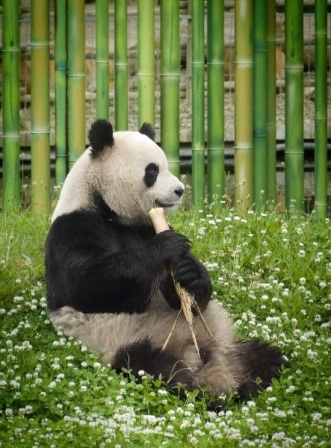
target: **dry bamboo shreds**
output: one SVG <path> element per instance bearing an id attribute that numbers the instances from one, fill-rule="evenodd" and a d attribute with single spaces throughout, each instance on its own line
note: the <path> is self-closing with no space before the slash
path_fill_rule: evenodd
<path id="1" fill-rule="evenodd" d="M 179 318 L 180 314 L 183 313 L 186 320 L 188 324 L 192 339 L 198 354 L 200 355 L 199 349 L 195 333 L 193 327 L 193 319 L 192 307 L 196 310 L 199 317 L 204 327 L 210 338 L 212 338 L 212 333 L 209 328 L 201 312 L 197 303 L 192 295 L 183 288 L 181 286 L 176 280 L 174 276 L 173 272 L 171 272 L 173 279 L 176 291 L 181 303 L 181 308 L 177 316 L 169 334 L 162 348 L 164 351 L 172 335 Z M 169 230 L 169 226 L 167 222 L 165 217 L 163 208 L 155 208 L 150 210 L 149 215 L 154 227 L 156 234 L 166 230 Z"/>

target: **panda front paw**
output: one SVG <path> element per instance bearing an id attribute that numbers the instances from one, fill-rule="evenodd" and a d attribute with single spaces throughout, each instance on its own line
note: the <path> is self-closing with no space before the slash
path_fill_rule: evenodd
<path id="1" fill-rule="evenodd" d="M 175 279 L 179 282 L 181 286 L 194 296 L 197 303 L 202 310 L 208 305 L 212 291 L 211 281 L 206 270 L 202 264 L 190 254 L 186 254 L 179 262 L 173 266 Z"/>
<path id="2" fill-rule="evenodd" d="M 157 234 L 153 239 L 153 243 L 156 248 L 158 253 L 162 258 L 167 267 L 178 262 L 186 253 L 190 250 L 191 244 L 187 237 L 178 233 L 174 232 L 170 230 L 166 230 Z"/>

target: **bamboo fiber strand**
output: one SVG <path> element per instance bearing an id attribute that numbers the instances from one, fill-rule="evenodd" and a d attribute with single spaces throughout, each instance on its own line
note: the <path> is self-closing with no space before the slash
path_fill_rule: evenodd
<path id="1" fill-rule="evenodd" d="M 183 314 L 188 324 L 192 339 L 199 357 L 200 355 L 199 348 L 193 326 L 194 316 L 193 318 L 192 308 L 195 309 L 204 327 L 211 339 L 213 335 L 206 322 L 197 303 L 192 295 L 183 288 L 176 279 L 172 270 L 171 273 L 174 283 L 175 289 L 181 303 L 181 308 L 178 313 L 168 336 L 161 350 L 165 350 L 172 335 L 181 313 Z M 149 215 L 155 230 L 157 234 L 170 228 L 165 218 L 164 211 L 162 208 L 155 208 L 150 210 Z"/>

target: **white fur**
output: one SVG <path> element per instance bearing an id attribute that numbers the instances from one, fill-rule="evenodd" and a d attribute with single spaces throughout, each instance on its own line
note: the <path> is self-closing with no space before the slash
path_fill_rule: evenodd
<path id="1" fill-rule="evenodd" d="M 132 223 L 149 222 L 148 212 L 152 208 L 162 204 L 166 210 L 174 210 L 180 205 L 181 199 L 175 192 L 179 188 L 184 189 L 184 185 L 174 176 L 169 172 L 167 159 L 161 148 L 148 137 L 138 132 L 122 131 L 114 133 L 114 145 L 110 148 L 106 147 L 103 152 L 93 159 L 91 155 L 91 148 L 88 148 L 76 162 L 69 173 L 62 189 L 59 201 L 55 209 L 52 219 L 53 222 L 60 215 L 82 209 L 90 209 L 93 202 L 91 195 L 93 190 L 98 190 L 106 204 L 121 217 L 121 221 L 128 224 Z M 159 168 L 159 174 L 155 184 L 148 188 L 143 181 L 146 165 L 154 162 Z"/>

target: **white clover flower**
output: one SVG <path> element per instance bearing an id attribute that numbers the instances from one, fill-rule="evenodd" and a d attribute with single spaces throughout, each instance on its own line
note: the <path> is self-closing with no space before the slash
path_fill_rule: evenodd
<path id="1" fill-rule="evenodd" d="M 318 358 L 318 353 L 310 349 L 308 349 L 307 353 L 307 357 L 310 359 L 314 359 Z"/>
<path id="2" fill-rule="evenodd" d="M 16 380 L 11 380 L 10 383 L 9 383 L 12 388 L 17 389 L 20 387 L 20 382 L 15 379 Z"/>
<path id="3" fill-rule="evenodd" d="M 12 417 L 13 415 L 13 410 L 10 408 L 6 408 L 5 413 L 6 416 L 8 417 Z"/>
<path id="4" fill-rule="evenodd" d="M 321 420 L 323 416 L 321 413 L 315 412 L 317 413 L 312 414 L 312 420 L 315 421 Z"/>
<path id="5" fill-rule="evenodd" d="M 93 368 L 98 369 L 102 367 L 101 363 L 97 362 L 96 361 L 93 365 Z"/>
<path id="6" fill-rule="evenodd" d="M 272 439 L 273 440 L 281 440 L 285 438 L 285 433 L 283 432 L 277 432 L 273 434 Z"/>

